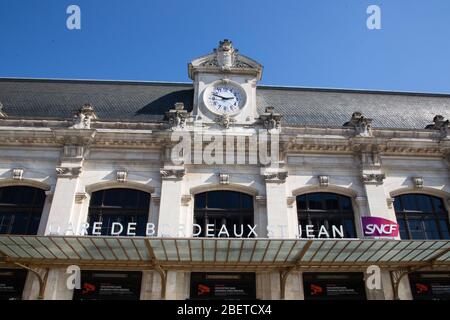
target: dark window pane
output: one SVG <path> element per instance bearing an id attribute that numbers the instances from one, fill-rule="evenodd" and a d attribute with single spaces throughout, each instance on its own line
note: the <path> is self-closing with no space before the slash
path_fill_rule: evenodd
<path id="1" fill-rule="evenodd" d="M 34 197 L 35 191 L 34 193 L 34 188 L 22 187 L 20 187 L 20 188 L 16 194 L 15 193 L 15 198 L 16 204 L 33 204 Z"/>
<path id="2" fill-rule="evenodd" d="M 400 197 L 395 197 L 394 200 L 394 206 L 395 212 L 399 212 L 403 211 L 403 209 L 401 203 Z"/>
<path id="3" fill-rule="evenodd" d="M 347 238 L 356 238 L 356 234 L 355 230 L 354 221 L 353 219 L 345 219 L 343 222 L 344 230 L 346 239 Z"/>
<path id="4" fill-rule="evenodd" d="M 325 193 L 324 192 L 323 197 L 325 204 L 325 210 L 339 210 L 338 195 L 329 193 Z"/>
<path id="5" fill-rule="evenodd" d="M 394 203 L 398 203 L 400 199 L 405 206 L 404 210 L 397 206 L 395 207 L 398 220 L 400 224 L 400 231 L 402 239 L 431 239 L 448 239 L 448 219 L 442 199 L 422 194 L 409 194 L 396 197 Z"/>
<path id="6" fill-rule="evenodd" d="M 323 210 L 323 199 L 322 194 L 318 193 L 314 193 L 316 194 L 311 194 L 307 195 L 308 202 L 309 206 L 308 210 Z"/>
<path id="7" fill-rule="evenodd" d="M 354 211 L 352 210 L 352 206 L 351 199 L 349 197 L 345 197 L 341 196 L 340 199 L 341 206 L 342 210 L 347 211 Z"/>
<path id="8" fill-rule="evenodd" d="M 442 219 L 439 220 L 439 225 L 442 236 L 442 239 L 450 239 L 449 228 L 448 220 Z"/>
<path id="9" fill-rule="evenodd" d="M 416 195 L 417 207 L 416 211 L 427 212 L 432 212 L 433 210 L 432 211 L 431 197 L 426 195 Z"/>
<path id="10" fill-rule="evenodd" d="M 196 195 L 194 200 L 195 204 L 194 218 L 195 224 L 200 225 L 202 229 L 198 236 L 202 237 L 206 235 L 206 224 L 212 225 L 209 234 L 214 233 L 214 236 L 218 237 L 221 230 L 225 225 L 230 237 L 238 236 L 239 237 L 241 233 L 241 229 L 243 229 L 243 237 L 248 237 L 248 228 L 246 224 L 253 225 L 253 197 L 249 195 L 232 191 L 212 191 Z M 227 236 L 224 229 L 220 236 Z M 194 227 L 194 233 L 197 234 L 199 230 Z M 205 205 L 205 197 L 207 209 L 204 209 Z M 237 234 L 235 235 L 235 229 Z"/>
<path id="11" fill-rule="evenodd" d="M 34 213 L 31 217 L 30 223 L 27 232 L 27 234 L 37 234 L 39 227 L 41 217 L 41 213 Z"/>
<path id="12" fill-rule="evenodd" d="M 195 197 L 195 208 L 205 208 L 206 206 L 206 193 L 200 193 L 202 194 L 197 194 Z"/>
<path id="13" fill-rule="evenodd" d="M 403 209 L 407 211 L 416 211 L 417 209 L 416 203 L 415 200 L 415 195 L 405 195 L 400 197 L 403 205 Z"/>
<path id="14" fill-rule="evenodd" d="M 121 205 L 121 189 L 112 189 L 105 191 L 103 203 L 103 206 L 116 207 L 120 207 Z"/>
<path id="15" fill-rule="evenodd" d="M 149 194 L 145 192 L 139 192 L 138 195 L 139 200 L 138 204 L 138 208 L 143 208 L 141 209 L 149 208 L 150 200 L 150 194 Z"/>
<path id="16" fill-rule="evenodd" d="M 10 233 L 13 234 L 26 234 L 27 232 L 27 227 L 29 219 L 29 215 L 26 213 L 15 213 L 13 216 L 13 221 Z"/>
<path id="17" fill-rule="evenodd" d="M 417 219 L 410 219 L 408 222 L 409 227 L 412 239 L 427 239 L 424 231 L 424 227 L 422 221 Z"/>
<path id="18" fill-rule="evenodd" d="M 11 234 L 32 235 L 37 233 L 40 220 L 45 199 L 45 193 L 43 190 L 31 187 L 23 186 L 15 186 L 11 187 L 0 188 L 0 233 L 5 234 Z"/>
<path id="19" fill-rule="evenodd" d="M 402 240 L 409 239 L 409 236 L 406 227 L 406 223 L 404 219 L 402 218 L 397 218 L 397 223 L 398 221 L 399 227 L 400 237 Z"/>
<path id="20" fill-rule="evenodd" d="M 111 235 L 112 231 L 117 232 L 121 231 L 120 235 L 125 236 L 127 233 L 129 223 L 137 223 L 131 226 L 130 234 L 135 232 L 137 236 L 145 236 L 147 222 L 150 202 L 150 195 L 142 191 L 131 189 L 120 188 L 118 189 L 110 189 L 96 192 L 92 195 L 88 219 L 89 225 L 88 234 L 92 234 L 93 224 L 96 222 L 102 222 L 101 235 Z M 112 227 L 114 222 L 121 223 L 122 229 L 117 225 L 113 231 Z M 104 201 L 101 200 L 104 194 Z"/>
<path id="21" fill-rule="evenodd" d="M 440 235 L 438 229 L 438 227 L 436 221 L 432 220 L 425 220 L 424 223 L 425 227 L 426 237 L 428 239 L 440 239 Z"/>
<path id="22" fill-rule="evenodd" d="M 242 194 L 242 208 L 247 209 L 253 209 L 253 197 L 245 194 Z"/>
<path id="23" fill-rule="evenodd" d="M 303 196 L 298 196 L 297 199 L 297 208 L 300 210 L 305 210 L 307 209 L 306 202 L 306 195 L 301 195 Z"/>
<path id="24" fill-rule="evenodd" d="M 356 238 L 356 234 L 355 227 L 353 210 L 350 198 L 336 194 L 330 193 L 313 193 L 297 197 L 299 223 L 302 228 L 302 238 L 306 238 L 306 225 L 314 225 L 314 234 L 317 238 L 319 234 L 321 238 L 330 237 L 341 237 L 341 228 L 343 231 L 343 237 L 350 238 Z M 324 231 L 324 227 L 328 234 L 324 232 L 320 234 L 320 230 Z"/>
<path id="25" fill-rule="evenodd" d="M 444 204 L 441 198 L 433 197 L 432 199 L 434 206 L 435 211 L 440 214 L 443 213 L 445 213 L 445 209 Z"/>
<path id="26" fill-rule="evenodd" d="M 35 207 L 44 206 L 46 196 L 44 191 L 42 190 L 36 189 L 36 192 L 34 201 L 34 205 Z"/>
<path id="27" fill-rule="evenodd" d="M 223 197 L 222 196 L 219 192 L 211 192 L 207 193 L 207 207 L 210 208 L 221 208 L 223 207 L 222 202 Z"/>
<path id="28" fill-rule="evenodd" d="M 15 194 L 17 193 L 16 188 L 12 188 L 6 187 L 8 188 L 4 188 L 0 189 L 0 203 L 3 204 L 17 204 L 17 202 L 15 199 Z"/>
<path id="29" fill-rule="evenodd" d="M 5 213 L 0 215 L 0 234 L 4 234 L 9 233 L 10 227 L 13 219 L 13 215 L 11 214 Z"/>
<path id="30" fill-rule="evenodd" d="M 116 189 L 120 191 L 120 195 L 121 199 L 122 202 L 121 207 L 126 208 L 136 208 L 138 207 L 137 203 L 138 203 L 138 193 L 136 190 L 126 189 Z"/>
<path id="31" fill-rule="evenodd" d="M 93 192 L 92 194 L 90 202 L 90 206 L 100 206 L 102 205 L 102 201 L 104 193 L 104 191 Z"/>

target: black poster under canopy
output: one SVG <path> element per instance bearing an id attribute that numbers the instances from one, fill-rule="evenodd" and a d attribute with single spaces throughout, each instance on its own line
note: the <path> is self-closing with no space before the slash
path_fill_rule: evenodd
<path id="1" fill-rule="evenodd" d="M 142 273 L 140 272 L 89 271 L 81 271 L 81 289 L 74 289 L 74 300 L 140 300 Z"/>
<path id="2" fill-rule="evenodd" d="M 303 279 L 305 296 L 305 300 L 365 300 L 366 298 L 365 286 L 363 277 L 363 273 L 303 273 Z"/>
<path id="3" fill-rule="evenodd" d="M 191 273 L 190 298 L 196 300 L 256 300 L 256 279 L 254 273 Z"/>
<path id="4" fill-rule="evenodd" d="M 28 271 L 21 269 L 0 269 L 0 300 L 21 300 L 26 279 Z"/>
<path id="5" fill-rule="evenodd" d="M 412 294 L 415 300 L 450 300 L 450 273 L 428 272 L 423 272 L 419 273 L 413 273 L 409 275 Z"/>

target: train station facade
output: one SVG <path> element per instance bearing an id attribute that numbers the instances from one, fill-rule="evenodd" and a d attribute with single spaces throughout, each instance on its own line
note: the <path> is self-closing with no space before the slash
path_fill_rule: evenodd
<path id="1" fill-rule="evenodd" d="M 227 39 L 211 53 L 193 60 L 187 65 L 191 84 L 112 81 L 31 79 L 0 79 L 0 299 L 294 299 L 329 300 L 340 299 L 450 299 L 450 293 L 450 140 L 449 125 L 450 95 L 353 90 L 259 86 L 264 69 L 258 62 L 239 53 Z M 380 287 L 367 288 L 368 268 L 380 268 Z M 73 289 L 68 284 L 70 269 L 81 271 L 81 287 Z"/>

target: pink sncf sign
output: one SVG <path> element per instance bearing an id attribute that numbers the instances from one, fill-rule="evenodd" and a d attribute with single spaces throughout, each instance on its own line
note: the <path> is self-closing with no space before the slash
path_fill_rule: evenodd
<path id="1" fill-rule="evenodd" d="M 361 220 L 362 220 L 363 234 L 364 236 L 375 237 L 397 237 L 399 234 L 399 225 L 392 221 L 383 218 L 377 217 L 362 217 Z"/>

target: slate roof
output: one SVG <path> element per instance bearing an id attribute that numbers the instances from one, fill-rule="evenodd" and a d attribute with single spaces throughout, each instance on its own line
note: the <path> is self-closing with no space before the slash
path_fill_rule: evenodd
<path id="1" fill-rule="evenodd" d="M 183 102 L 188 110 L 192 110 L 193 98 L 193 84 L 79 80 L 0 79 L 0 102 L 3 106 L 3 110 L 10 118 L 48 118 L 67 119 L 85 103 L 91 103 L 99 119 L 115 121 L 161 121 L 164 117 L 164 113 L 177 102 Z M 354 90 L 274 87 L 259 86 L 257 90 L 257 106 L 262 113 L 267 105 L 275 107 L 275 111 L 283 114 L 283 125 L 296 126 L 311 126 L 340 127 L 349 120 L 353 112 L 360 111 L 365 117 L 373 118 L 373 127 L 388 128 L 423 129 L 433 121 L 434 115 L 441 114 L 446 118 L 450 118 L 450 95 L 437 94 L 403 93 Z"/>

